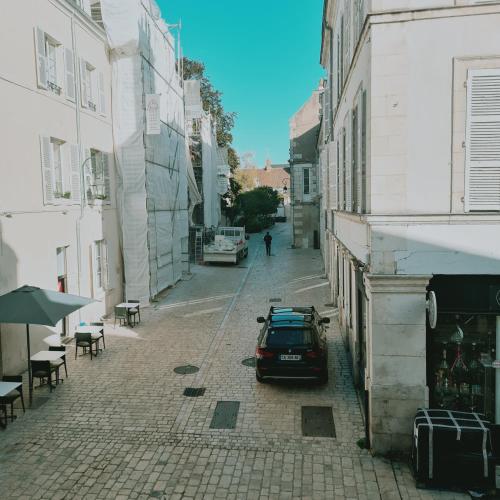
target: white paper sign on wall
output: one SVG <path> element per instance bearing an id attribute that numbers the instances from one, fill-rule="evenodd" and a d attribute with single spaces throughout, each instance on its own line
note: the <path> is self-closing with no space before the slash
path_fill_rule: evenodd
<path id="1" fill-rule="evenodd" d="M 158 135 L 161 133 L 160 112 L 160 94 L 146 94 L 146 135 Z"/>

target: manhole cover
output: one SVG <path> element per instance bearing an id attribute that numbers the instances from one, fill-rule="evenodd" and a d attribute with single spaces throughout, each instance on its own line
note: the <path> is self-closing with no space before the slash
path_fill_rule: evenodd
<path id="1" fill-rule="evenodd" d="M 336 433 L 335 426 L 331 407 L 303 406 L 302 409 L 302 432 L 303 436 L 314 437 L 327 437 L 336 438 Z"/>
<path id="2" fill-rule="evenodd" d="M 235 429 L 239 410 L 240 402 L 236 401 L 218 401 L 210 426 L 210 428 L 215 429 Z"/>
<path id="3" fill-rule="evenodd" d="M 199 368 L 195 366 L 191 365 L 184 365 L 186 366 L 181 366 L 174 368 L 174 372 L 178 374 L 191 374 L 195 373 L 199 371 Z"/>
<path id="4" fill-rule="evenodd" d="M 164 496 L 164 492 L 162 491 L 154 490 L 150 492 L 150 497 L 157 498 L 163 498 Z"/>
<path id="5" fill-rule="evenodd" d="M 185 388 L 183 394 L 184 396 L 191 397 L 198 397 L 203 396 L 206 390 L 206 388 Z"/>
<path id="6" fill-rule="evenodd" d="M 280 302 L 283 300 L 280 298 L 273 298 L 269 299 L 269 302 Z"/>
<path id="7" fill-rule="evenodd" d="M 255 357 L 249 357 L 251 358 L 247 358 L 242 361 L 243 366 L 254 367 L 256 366 L 256 361 Z"/>

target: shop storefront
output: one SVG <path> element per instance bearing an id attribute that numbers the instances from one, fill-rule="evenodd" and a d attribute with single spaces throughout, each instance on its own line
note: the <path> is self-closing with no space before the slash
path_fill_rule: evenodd
<path id="1" fill-rule="evenodd" d="M 500 276 L 435 276 L 430 280 L 429 291 L 434 293 L 437 306 L 437 315 L 427 324 L 427 373 L 430 407 L 481 413 L 485 414 L 487 419 L 500 424 L 500 378 L 500 339 Z"/>

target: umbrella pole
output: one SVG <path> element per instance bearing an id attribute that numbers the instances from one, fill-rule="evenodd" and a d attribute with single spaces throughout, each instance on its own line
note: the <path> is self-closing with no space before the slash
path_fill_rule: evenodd
<path id="1" fill-rule="evenodd" d="M 32 404 L 32 392 L 33 394 L 32 378 L 30 357 L 30 343 L 29 328 L 29 324 L 27 324 L 26 327 L 27 350 L 28 356 L 28 363 L 29 385 L 29 399 L 30 407 Z"/>

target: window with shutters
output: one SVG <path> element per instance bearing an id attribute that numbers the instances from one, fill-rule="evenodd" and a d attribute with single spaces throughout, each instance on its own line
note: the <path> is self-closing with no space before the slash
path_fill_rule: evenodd
<path id="1" fill-rule="evenodd" d="M 470 69 L 468 73 L 467 92 L 466 156 L 465 181 L 465 211 L 500 211 L 500 69 Z"/>
<path id="2" fill-rule="evenodd" d="M 340 143 L 338 138 L 337 136 L 336 145 L 336 164 L 337 182 L 336 186 L 337 192 L 337 207 L 339 210 L 342 209 L 341 186 L 341 177 L 340 148 Z"/>
<path id="3" fill-rule="evenodd" d="M 67 148 L 64 142 L 57 139 L 51 138 L 52 157 L 53 165 L 53 176 L 54 198 L 62 198 L 67 199 L 71 198 L 71 171 L 68 159 L 62 152 Z"/>
<path id="4" fill-rule="evenodd" d="M 94 149 L 91 149 L 86 151 L 85 174 L 85 187 L 87 202 L 92 203 L 97 200 L 110 203 L 110 190 L 109 167 L 108 154 Z"/>
<path id="5" fill-rule="evenodd" d="M 366 213 L 367 209 L 367 192 L 366 188 L 367 178 L 367 101 L 367 95 L 366 90 L 363 90 L 361 96 L 361 154 L 360 195 L 360 213 Z"/>
<path id="6" fill-rule="evenodd" d="M 53 204 L 78 203 L 80 200 L 80 176 L 78 150 L 78 146 L 53 137 L 41 136 L 40 139 L 41 155 L 42 173 L 43 195 L 45 204 Z"/>
<path id="7" fill-rule="evenodd" d="M 108 288 L 108 267 L 107 246 L 105 240 L 99 240 L 94 242 L 93 249 L 93 270 L 94 296 L 96 291 L 99 294 Z"/>
<path id="8" fill-rule="evenodd" d="M 55 87 L 56 89 L 58 81 L 57 68 L 57 46 L 52 40 L 48 39 L 46 41 L 47 65 L 47 69 L 48 83 L 52 90 L 56 92 Z"/>
<path id="9" fill-rule="evenodd" d="M 345 51 L 345 37 L 344 20 L 343 16 L 340 21 L 340 48 L 339 46 L 340 52 L 339 57 L 340 57 L 339 61 L 340 71 L 340 95 L 344 86 L 345 70 L 345 58 L 346 60 Z"/>
<path id="10" fill-rule="evenodd" d="M 83 106 L 88 107 L 91 111 L 96 111 L 97 107 L 94 101 L 94 96 L 95 94 L 94 89 L 94 85 L 95 77 L 94 68 L 87 63 L 83 63 L 82 78 L 83 94 L 86 98 Z"/>
<path id="11" fill-rule="evenodd" d="M 80 59 L 81 95 L 81 106 L 90 110 L 104 115 L 106 112 L 105 87 L 104 73 L 97 71 L 95 67 L 83 59 Z"/>
<path id="12" fill-rule="evenodd" d="M 358 176 L 359 166 L 359 153 L 358 155 L 359 139 L 358 135 L 359 131 L 358 124 L 359 120 L 358 115 L 358 108 L 357 106 L 352 110 L 351 127 L 351 132 L 352 136 L 351 141 L 351 175 L 352 197 L 352 212 L 358 212 L 359 201 L 358 196 L 358 190 L 359 180 Z"/>
<path id="13" fill-rule="evenodd" d="M 40 27 L 35 27 L 35 39 L 37 71 L 37 79 L 38 87 L 49 90 L 55 94 L 60 95 L 62 91 L 63 67 L 63 48 L 57 40 L 47 34 Z"/>
<path id="14" fill-rule="evenodd" d="M 342 131 L 342 153 L 343 191 L 343 210 L 350 210 L 350 194 L 349 190 L 350 186 L 350 168 L 348 168 L 348 156 L 347 154 L 348 150 L 347 145 L 347 132 L 345 126 Z"/>

